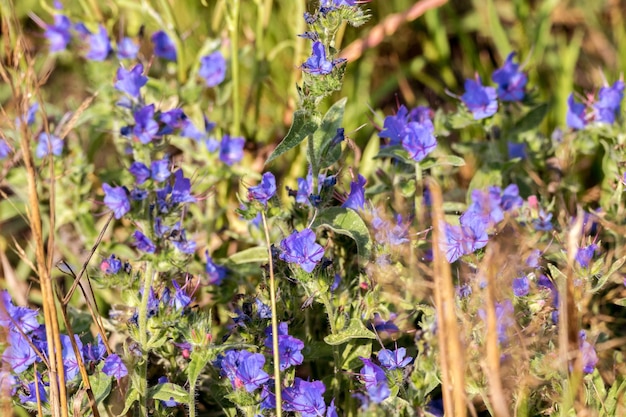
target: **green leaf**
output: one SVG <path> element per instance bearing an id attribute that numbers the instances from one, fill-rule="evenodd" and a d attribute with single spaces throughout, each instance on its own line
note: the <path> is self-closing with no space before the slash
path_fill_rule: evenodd
<path id="1" fill-rule="evenodd" d="M 266 162 L 266 165 L 278 157 L 300 144 L 302 141 L 315 132 L 318 126 L 318 122 L 305 110 L 300 109 L 295 112 L 290 130 L 285 137 L 272 153 Z"/>
<path id="2" fill-rule="evenodd" d="M 359 255 L 363 257 L 365 260 L 369 260 L 371 252 L 372 245 L 368 229 L 364 221 L 354 210 L 348 208 L 332 207 L 320 211 L 312 225 L 312 228 L 321 227 L 326 227 L 337 233 L 350 237 L 355 241 Z"/>
<path id="3" fill-rule="evenodd" d="M 336 162 L 341 157 L 341 145 L 332 146 L 332 142 L 337 133 L 337 131 L 342 125 L 347 98 L 343 98 L 332 105 L 323 118 L 319 127 L 313 136 L 313 151 L 314 155 L 308 155 L 309 163 L 313 157 L 315 164 L 311 164 L 319 169 L 328 167 Z"/>
<path id="4" fill-rule="evenodd" d="M 264 263 L 268 262 L 268 252 L 266 247 L 257 246 L 259 247 L 254 247 L 243 250 L 232 255 L 228 259 L 233 263 L 238 265 L 242 264 L 259 262 L 257 263 Z"/>
<path id="5" fill-rule="evenodd" d="M 95 372 L 91 375 L 89 375 L 89 382 L 97 404 L 101 404 L 109 395 L 111 391 L 113 378 L 100 371 L 101 372 Z"/>
<path id="6" fill-rule="evenodd" d="M 611 276 L 612 275 L 619 270 L 626 261 L 626 256 L 615 261 L 605 275 L 604 273 L 596 284 L 591 290 L 592 293 L 599 291 L 606 283 Z"/>
<path id="7" fill-rule="evenodd" d="M 372 351 L 372 342 L 362 342 L 360 343 L 351 343 L 346 346 L 342 353 L 341 358 L 341 366 L 343 370 L 349 371 L 353 371 L 357 368 L 362 365 L 361 357 L 365 357 L 367 358 L 371 357 Z"/>
<path id="8" fill-rule="evenodd" d="M 547 114 L 549 108 L 547 103 L 542 103 L 531 110 L 526 114 L 514 125 L 509 133 L 512 136 L 537 128 L 541 123 Z"/>
<path id="9" fill-rule="evenodd" d="M 614 304 L 621 306 L 626 307 L 626 298 L 622 298 L 624 299 L 621 299 L 614 301 Z"/>
<path id="10" fill-rule="evenodd" d="M 408 153 L 402 146 L 398 145 L 389 146 L 382 148 L 374 158 L 376 159 L 389 157 L 391 158 L 395 158 L 408 165 L 412 165 L 416 162 L 409 157 Z"/>
<path id="11" fill-rule="evenodd" d="M 135 402 L 138 401 L 140 396 L 138 391 L 133 387 L 131 385 L 131 387 L 127 393 L 126 392 L 126 397 L 125 406 L 121 413 L 118 415 L 126 415 Z"/>
<path id="12" fill-rule="evenodd" d="M 171 383 L 163 383 L 150 388 L 148 391 L 148 398 L 152 398 L 158 400 L 164 401 L 168 401 L 173 398 L 173 400 L 179 403 L 187 404 L 189 401 L 189 393 L 185 389 L 178 385 Z"/>
<path id="13" fill-rule="evenodd" d="M 195 350 L 191 353 L 190 358 L 191 359 L 187 370 L 188 380 L 190 384 L 195 384 L 199 376 L 202 371 L 207 365 L 211 358 L 211 352 L 207 350 Z"/>
<path id="14" fill-rule="evenodd" d="M 492 38 L 501 57 L 505 57 L 513 50 L 507 36 L 507 33 L 501 23 L 494 0 L 487 0 L 486 6 L 487 6 L 488 21 L 489 23 L 488 27 L 490 30 Z"/>
<path id="15" fill-rule="evenodd" d="M 351 319 L 348 327 L 338 332 L 338 333 L 329 335 L 324 338 L 325 342 L 330 345 L 340 345 L 354 339 L 376 339 L 376 335 L 371 331 L 365 327 L 361 320 L 355 319 Z"/>
<path id="16" fill-rule="evenodd" d="M 428 159 L 424 161 L 419 163 L 420 168 L 423 170 L 438 166 L 465 166 L 465 160 L 461 157 L 453 155 L 446 155 L 435 159 Z"/>

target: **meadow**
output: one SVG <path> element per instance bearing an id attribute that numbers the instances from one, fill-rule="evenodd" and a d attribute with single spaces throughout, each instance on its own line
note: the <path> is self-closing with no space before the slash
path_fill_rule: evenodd
<path id="1" fill-rule="evenodd" d="M 0 0 L 0 416 L 419 416 L 626 416 L 626 203 L 626 146 L 623 73 L 626 68 L 626 9 L 616 0 L 471 1 L 421 0 L 80 0 L 76 1 Z"/>

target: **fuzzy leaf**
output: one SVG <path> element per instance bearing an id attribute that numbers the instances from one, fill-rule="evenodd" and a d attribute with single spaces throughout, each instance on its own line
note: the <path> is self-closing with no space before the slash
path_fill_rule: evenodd
<path id="1" fill-rule="evenodd" d="M 605 275 L 604 273 L 596 284 L 591 290 L 592 294 L 598 291 L 605 285 L 608 280 L 615 272 L 619 270 L 626 261 L 626 256 L 615 261 Z"/>
<path id="2" fill-rule="evenodd" d="M 228 259 L 233 263 L 238 265 L 242 264 L 259 262 L 257 263 L 264 263 L 268 262 L 268 253 L 266 247 L 257 246 L 259 247 L 254 247 L 243 250 L 232 255 Z"/>
<path id="3" fill-rule="evenodd" d="M 341 145 L 337 144 L 333 146 L 332 142 L 337 133 L 337 131 L 342 125 L 347 98 L 343 98 L 332 105 L 323 118 L 319 127 L 313 136 L 313 151 L 314 155 L 308 155 L 309 161 L 313 158 L 317 162 L 313 165 L 320 168 L 325 168 L 335 163 L 339 158 L 341 154 Z"/>
<path id="4" fill-rule="evenodd" d="M 547 114 L 549 108 L 547 103 L 542 103 L 531 110 L 527 113 L 514 125 L 509 133 L 512 136 L 537 128 L 541 123 Z"/>
<path id="5" fill-rule="evenodd" d="M 171 383 L 162 383 L 164 384 L 159 384 L 149 389 L 148 397 L 151 398 L 163 401 L 168 401 L 173 398 L 173 400 L 179 403 L 186 404 L 189 402 L 189 393 L 185 389 L 178 385 Z"/>
<path id="6" fill-rule="evenodd" d="M 274 150 L 266 162 L 266 165 L 275 159 L 298 145 L 310 135 L 316 131 L 318 124 L 316 120 L 314 120 L 308 112 L 304 110 L 299 110 L 295 112 L 290 130 L 282 141 Z"/>
<path id="7" fill-rule="evenodd" d="M 327 227 L 336 233 L 348 236 L 354 240 L 357 246 L 358 252 L 365 260 L 369 260 L 371 251 L 372 245 L 368 229 L 365 223 L 355 210 L 346 208 L 334 207 L 321 210 L 312 226 L 313 228 L 320 227 Z"/>
<path id="8" fill-rule="evenodd" d="M 371 331 L 365 327 L 361 320 L 355 319 L 351 319 L 348 327 L 338 332 L 338 333 L 329 335 L 324 338 L 325 342 L 330 345 L 340 345 L 354 339 L 376 339 L 376 335 Z"/>

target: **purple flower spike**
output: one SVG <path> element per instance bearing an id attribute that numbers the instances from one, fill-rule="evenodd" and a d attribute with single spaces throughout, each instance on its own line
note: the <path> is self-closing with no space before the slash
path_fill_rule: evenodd
<path id="1" fill-rule="evenodd" d="M 586 126 L 587 122 L 585 118 L 585 112 L 586 106 L 581 103 L 577 103 L 574 99 L 574 94 L 572 93 L 568 98 L 567 105 L 568 103 L 568 107 L 566 115 L 566 122 L 567 126 L 573 129 L 582 129 Z"/>
<path id="2" fill-rule="evenodd" d="M 152 35 L 151 39 L 154 45 L 154 54 L 158 57 L 171 61 L 176 61 L 177 59 L 176 45 L 164 31 L 158 31 Z"/>
<path id="3" fill-rule="evenodd" d="M 63 141 L 58 137 L 54 135 L 43 132 L 39 135 L 39 141 L 36 150 L 36 158 L 43 158 L 49 155 L 51 150 L 52 154 L 57 156 L 61 155 L 63 148 Z"/>
<path id="4" fill-rule="evenodd" d="M 401 347 L 402 348 L 398 348 L 394 351 L 387 349 L 382 349 L 378 354 L 378 359 L 383 367 L 389 370 L 392 370 L 398 368 L 403 368 L 412 362 L 413 358 L 411 357 L 406 357 L 406 349 Z"/>
<path id="5" fill-rule="evenodd" d="M 155 253 L 156 247 L 152 241 L 149 238 L 139 231 L 135 231 L 133 235 L 135 242 L 135 246 L 140 250 L 147 253 Z"/>
<path id="6" fill-rule="evenodd" d="M 119 219 L 123 216 L 130 211 L 130 203 L 128 199 L 127 192 L 123 187 L 112 187 L 106 183 L 103 183 L 103 188 L 105 195 L 104 202 L 107 207 L 113 211 L 116 219 Z"/>
<path id="7" fill-rule="evenodd" d="M 198 73 L 199 76 L 205 80 L 207 87 L 214 87 L 224 81 L 226 73 L 226 61 L 220 51 L 218 51 L 201 58 L 201 64 Z"/>
<path id="8" fill-rule="evenodd" d="M 482 85 L 480 77 L 477 76 L 475 80 L 471 79 L 467 79 L 464 84 L 466 92 L 462 95 L 461 99 L 473 115 L 475 120 L 480 120 L 491 116 L 496 113 L 498 107 L 496 90 L 492 87 L 485 87 Z"/>
<path id="9" fill-rule="evenodd" d="M 122 378 L 128 375 L 128 371 L 126 367 L 120 357 L 116 354 L 110 354 L 106 359 L 102 370 L 106 375 L 116 377 L 114 378 L 118 379 Z"/>
<path id="10" fill-rule="evenodd" d="M 232 138 L 228 135 L 224 135 L 221 142 L 220 146 L 220 150 L 219 157 L 221 161 L 230 166 L 239 161 L 243 158 L 243 150 L 245 143 L 245 139 L 242 137 L 232 137 Z"/>
<path id="11" fill-rule="evenodd" d="M 154 115 L 154 103 L 137 110 L 134 114 L 134 119 L 136 124 L 133 129 L 133 133 L 143 145 L 150 143 L 157 133 L 159 129 L 158 123 L 153 119 Z"/>
<path id="12" fill-rule="evenodd" d="M 263 173 L 261 184 L 249 188 L 248 195 L 248 200 L 255 200 L 261 202 L 265 207 L 268 201 L 273 197 L 276 191 L 276 183 L 274 175 L 270 172 Z"/>
<path id="13" fill-rule="evenodd" d="M 85 56 L 87 59 L 95 61 L 102 61 L 106 60 L 108 56 L 111 51 L 111 47 L 108 35 L 105 28 L 100 24 L 98 33 L 94 34 L 90 34 L 87 39 L 90 48 L 88 52 Z"/>
<path id="14" fill-rule="evenodd" d="M 370 359 L 360 358 L 364 365 L 360 372 L 360 379 L 364 384 L 370 398 L 374 403 L 378 404 L 390 396 L 390 390 L 388 386 L 386 376 L 383 370 L 372 362 Z"/>
<path id="15" fill-rule="evenodd" d="M 310 74 L 317 75 L 325 75 L 331 73 L 333 69 L 333 62 L 326 59 L 326 53 L 324 45 L 320 42 L 314 42 L 312 48 L 312 54 L 302 66 L 304 71 Z"/>
<path id="16" fill-rule="evenodd" d="M 434 150 L 437 145 L 435 137 L 433 134 L 432 124 L 421 124 L 416 122 L 412 122 L 407 124 L 402 141 L 402 145 L 412 159 L 418 162 L 422 160 L 430 153 Z"/>
<path id="17" fill-rule="evenodd" d="M 343 208 L 350 208 L 357 211 L 363 209 L 365 205 L 365 188 L 366 180 L 363 176 L 359 174 L 356 181 L 351 182 L 350 187 L 350 192 L 348 197 L 342 205 Z"/>
<path id="18" fill-rule="evenodd" d="M 595 121 L 611 124 L 614 123 L 616 116 L 619 112 L 623 98 L 625 85 L 622 81 L 617 81 L 610 87 L 602 87 L 599 92 L 599 101 L 594 105 L 595 115 Z"/>
<path id="19" fill-rule="evenodd" d="M 525 95 L 524 89 L 527 83 L 527 75 L 519 70 L 519 64 L 513 63 L 514 52 L 511 52 L 502 67 L 495 71 L 492 76 L 493 81 L 498 84 L 497 93 L 499 99 L 503 101 L 515 102 L 523 99 Z"/>
<path id="20" fill-rule="evenodd" d="M 120 91 L 126 93 L 135 98 L 139 96 L 141 87 L 142 87 L 148 82 L 148 78 L 142 74 L 144 69 L 142 64 L 138 64 L 130 70 L 127 70 L 121 67 L 117 70 L 117 80 L 115 84 L 115 88 Z"/>
<path id="21" fill-rule="evenodd" d="M 55 52 L 65 50 L 71 39 L 71 35 L 70 30 L 72 25 L 68 17 L 60 14 L 54 15 L 54 25 L 48 25 L 44 33 L 44 37 L 48 39 L 50 46 L 50 51 Z"/>
<path id="22" fill-rule="evenodd" d="M 280 245 L 283 251 L 280 255 L 280 259 L 291 263 L 295 263 L 301 266 L 304 271 L 311 273 L 317 264 L 322 258 L 324 254 L 324 248 L 315 242 L 316 236 L 312 230 L 307 228 L 299 232 L 294 231 L 290 236 L 282 240 Z"/>
<path id="23" fill-rule="evenodd" d="M 135 44 L 133 40 L 128 37 L 124 37 L 118 44 L 117 57 L 120 59 L 135 59 L 139 51 L 139 46 Z"/>

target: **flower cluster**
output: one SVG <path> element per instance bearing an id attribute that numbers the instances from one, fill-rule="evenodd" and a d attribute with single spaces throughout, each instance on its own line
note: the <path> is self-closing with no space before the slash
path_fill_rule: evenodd
<path id="1" fill-rule="evenodd" d="M 621 103 L 623 99 L 625 86 L 623 81 L 620 80 L 615 82 L 612 86 L 605 86 L 600 88 L 597 101 L 594 102 L 593 97 L 589 97 L 586 103 L 580 103 L 576 102 L 573 93 L 568 97 L 566 119 L 567 126 L 573 129 L 584 129 L 588 124 L 592 122 L 608 124 L 614 124 L 621 108 Z"/>

